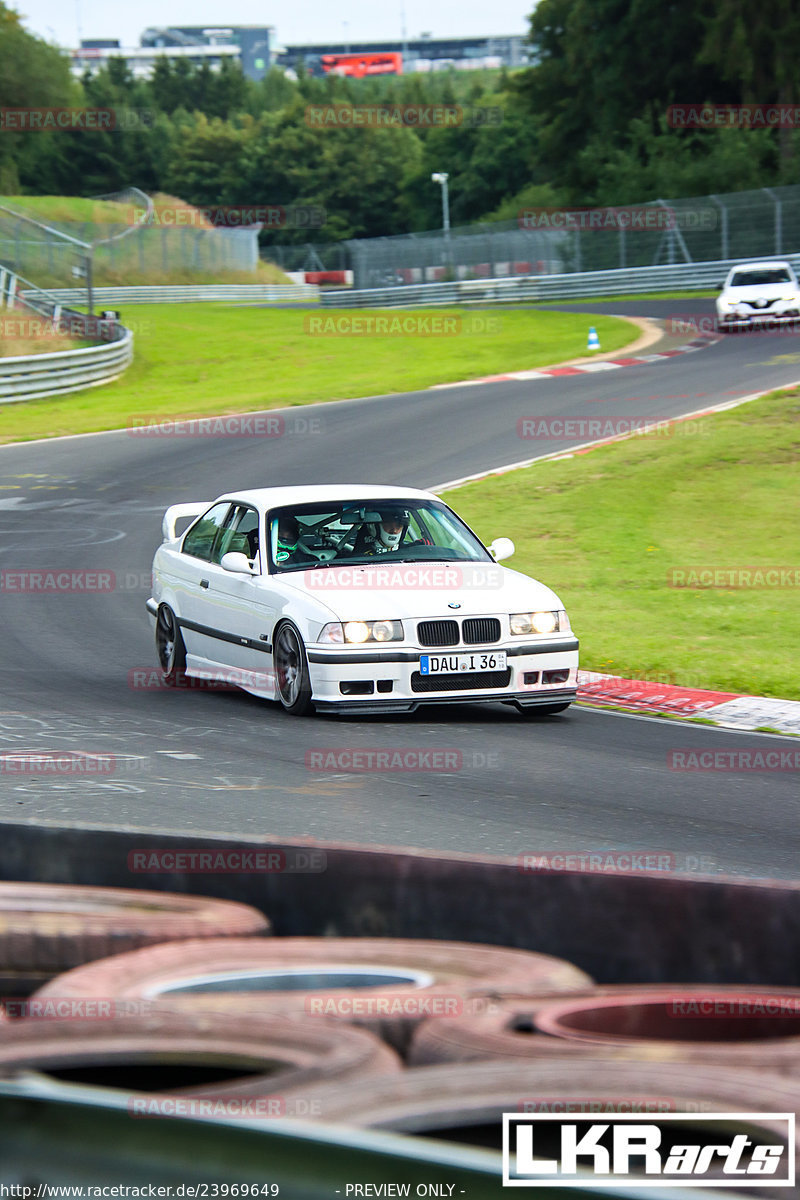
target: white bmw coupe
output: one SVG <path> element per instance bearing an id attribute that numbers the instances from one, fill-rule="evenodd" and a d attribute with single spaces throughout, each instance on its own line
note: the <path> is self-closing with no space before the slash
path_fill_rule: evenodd
<path id="1" fill-rule="evenodd" d="M 163 541 L 153 561 L 153 595 L 147 602 L 164 682 L 178 686 L 187 679 L 232 684 L 260 697 L 279 701 L 287 712 L 298 716 L 312 710 L 343 713 L 408 712 L 430 702 L 505 702 L 538 716 L 564 711 L 577 695 L 578 643 L 559 597 L 541 582 L 496 564 L 514 553 L 513 542 L 501 537 L 486 548 L 460 518 L 433 493 L 407 488 L 361 485 L 276 487 L 229 494 L 215 500 L 171 506 L 162 520 Z M 180 536 L 176 531 L 178 521 L 193 520 Z"/>

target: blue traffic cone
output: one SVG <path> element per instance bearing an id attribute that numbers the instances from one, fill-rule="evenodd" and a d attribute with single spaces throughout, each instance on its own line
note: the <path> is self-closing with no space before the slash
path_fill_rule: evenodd
<path id="1" fill-rule="evenodd" d="M 590 327 L 588 336 L 587 349 L 592 350 L 600 350 L 600 345 L 598 336 L 595 327 Z"/>

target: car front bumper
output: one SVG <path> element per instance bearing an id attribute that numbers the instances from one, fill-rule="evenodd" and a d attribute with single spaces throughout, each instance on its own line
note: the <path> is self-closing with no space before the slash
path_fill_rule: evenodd
<path id="1" fill-rule="evenodd" d="M 432 652 L 430 648 L 338 648 L 307 646 L 313 701 L 318 710 L 357 713 L 410 711 L 427 704 L 501 701 L 527 707 L 574 701 L 577 693 L 578 639 L 570 638 L 492 646 L 491 651 L 505 651 L 508 665 L 504 671 L 451 675 L 421 676 L 420 656 Z M 475 652 L 482 653 L 483 647 L 474 647 Z"/>

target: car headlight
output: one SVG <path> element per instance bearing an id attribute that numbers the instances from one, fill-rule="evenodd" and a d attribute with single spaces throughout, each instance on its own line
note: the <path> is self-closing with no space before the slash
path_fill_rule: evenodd
<path id="1" fill-rule="evenodd" d="M 344 623 L 335 622 L 326 624 L 321 631 L 318 639 L 320 643 L 337 644 L 362 644 L 368 642 L 386 642 L 403 640 L 404 636 L 402 621 L 381 619 L 369 621 L 352 621 Z"/>
<path id="2" fill-rule="evenodd" d="M 522 636 L 534 634 L 547 634 L 555 632 L 569 632 L 571 628 L 568 616 L 565 610 L 541 611 L 526 613 L 510 614 L 510 633 L 515 636 Z"/>

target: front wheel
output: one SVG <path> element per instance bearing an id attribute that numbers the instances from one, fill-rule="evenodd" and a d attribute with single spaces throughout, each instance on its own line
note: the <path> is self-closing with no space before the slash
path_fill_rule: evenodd
<path id="1" fill-rule="evenodd" d="M 307 714 L 311 708 L 311 685 L 306 654 L 302 639 L 293 626 L 284 623 L 275 634 L 273 654 L 273 659 L 279 700 L 286 712 L 299 716 Z"/>
<path id="2" fill-rule="evenodd" d="M 168 605 L 161 605 L 158 610 L 156 621 L 156 648 L 159 661 L 163 674 L 163 681 L 167 686 L 176 687 L 184 683 L 186 666 L 186 649 L 175 614 Z"/>

